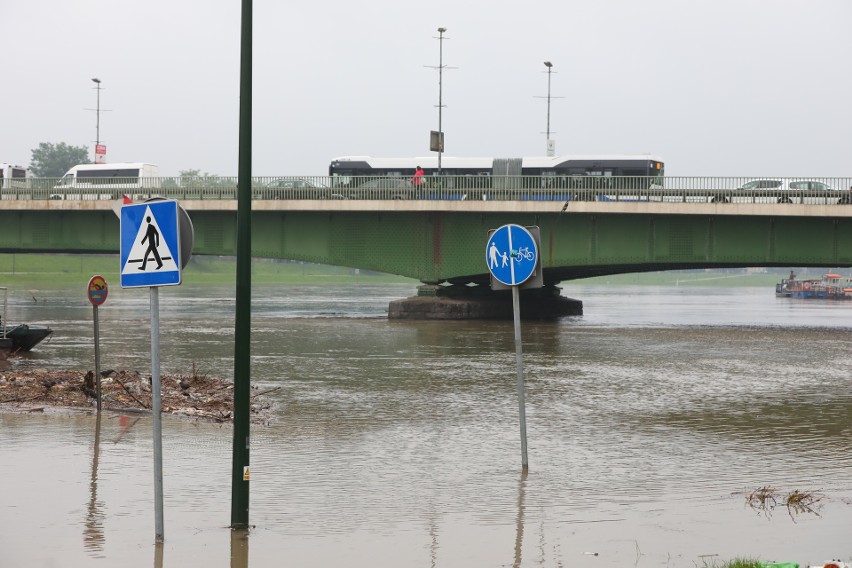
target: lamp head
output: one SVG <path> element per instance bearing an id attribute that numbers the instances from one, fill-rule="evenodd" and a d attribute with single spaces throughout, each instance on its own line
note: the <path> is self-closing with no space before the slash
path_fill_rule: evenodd
<path id="1" fill-rule="evenodd" d="M 552 67 L 552 63 L 549 61 L 545 61 L 544 64 L 546 67 L 550 68 Z"/>
<path id="2" fill-rule="evenodd" d="M 92 78 L 91 80 L 96 83 L 99 84 L 101 83 L 101 80 L 98 78 Z"/>
<path id="3" fill-rule="evenodd" d="M 443 27 L 439 27 L 437 31 L 440 31 L 438 32 L 443 33 L 447 31 L 447 29 Z"/>

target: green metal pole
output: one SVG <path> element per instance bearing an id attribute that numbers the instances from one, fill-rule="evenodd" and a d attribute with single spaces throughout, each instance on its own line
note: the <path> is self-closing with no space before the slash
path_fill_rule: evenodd
<path id="1" fill-rule="evenodd" d="M 241 29 L 241 51 L 238 178 L 236 297 L 234 381 L 234 407 L 231 528 L 237 530 L 247 530 L 249 526 L 249 473 L 250 441 L 250 356 L 251 302 L 251 158 L 252 124 L 251 120 L 252 84 L 252 0 L 242 0 Z"/>

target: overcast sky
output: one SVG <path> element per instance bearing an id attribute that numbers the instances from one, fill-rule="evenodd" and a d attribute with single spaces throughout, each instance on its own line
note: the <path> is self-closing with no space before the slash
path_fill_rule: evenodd
<path id="1" fill-rule="evenodd" d="M 664 157 L 667 175 L 806 176 L 852 176 L 852 3 L 848 0 L 436 0 L 420 3 L 392 0 L 320 0 L 308 1 L 254 0 L 253 175 L 326 175 L 331 158 L 349 155 L 400 157 L 429 155 L 429 132 L 438 126 L 438 28 L 447 27 L 443 44 L 443 122 L 446 156 L 520 157 L 544 155 L 547 120 L 547 59 L 553 63 L 550 128 L 559 154 L 651 153 Z M 0 144 L 0 161 L 28 165 L 32 149 L 45 142 L 87 146 L 93 159 L 96 127 L 94 76 L 101 79 L 100 141 L 108 146 L 107 161 L 143 161 L 159 164 L 162 176 L 193 168 L 216 175 L 237 175 L 240 53 L 240 0 L 0 0 L 0 32 L 5 70 L 0 85 L 4 122 Z"/>

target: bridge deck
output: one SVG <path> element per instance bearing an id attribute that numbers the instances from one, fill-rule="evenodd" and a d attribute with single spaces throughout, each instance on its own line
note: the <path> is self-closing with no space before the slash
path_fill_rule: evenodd
<path id="1" fill-rule="evenodd" d="M 448 201 L 426 200 L 333 200 L 285 199 L 281 200 L 252 200 L 252 210 L 273 212 L 301 211 L 356 212 L 423 212 L 468 213 L 568 214 L 577 213 L 680 215 L 801 217 L 852 217 L 852 206 L 832 204 L 710 203 L 655 202 L 651 201 L 560 202 L 546 201 Z M 111 200 L 2 200 L 0 204 L 0 211 L 103 211 L 116 210 L 121 204 Z M 237 200 L 180 200 L 181 206 L 188 211 L 237 211 Z"/>

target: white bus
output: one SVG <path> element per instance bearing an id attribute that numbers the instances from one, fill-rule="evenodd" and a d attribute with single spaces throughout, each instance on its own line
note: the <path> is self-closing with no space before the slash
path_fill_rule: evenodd
<path id="1" fill-rule="evenodd" d="M 11 189 L 23 189 L 27 188 L 27 179 L 31 177 L 31 172 L 25 167 L 4 163 L 0 163 L 0 190 Z"/>
<path id="2" fill-rule="evenodd" d="M 134 193 L 149 193 L 148 190 L 160 188 L 160 182 L 158 166 L 147 163 L 113 163 L 109 164 L 82 164 L 72 167 L 53 188 L 51 199 L 70 199 L 81 200 L 116 199 L 123 194 Z"/>

